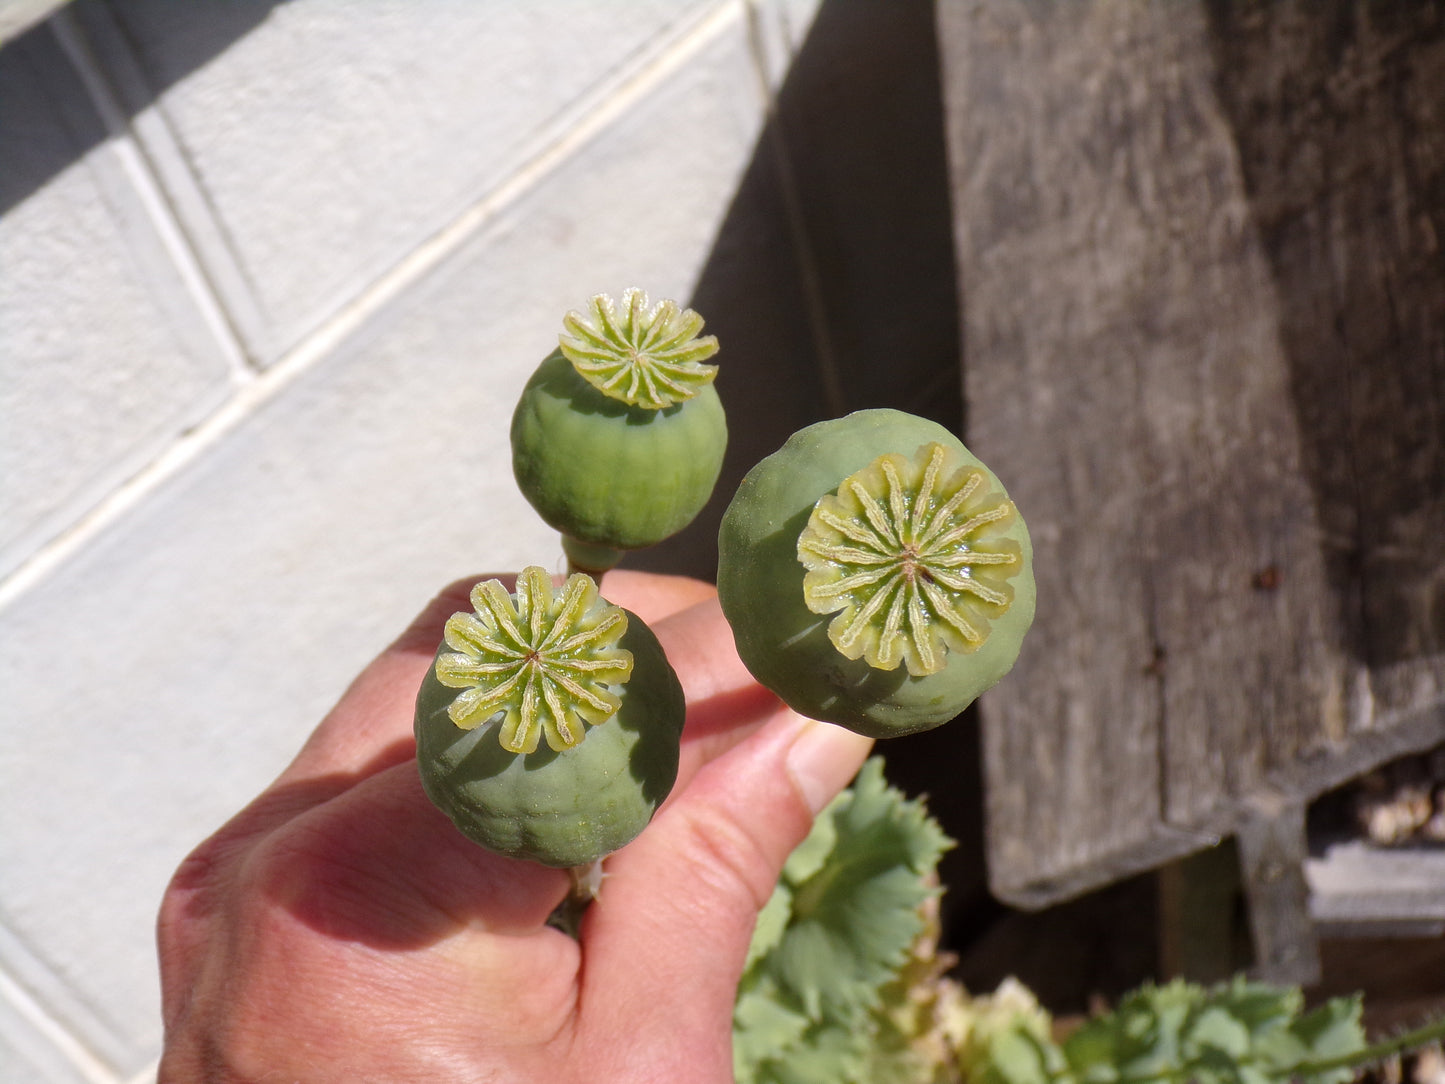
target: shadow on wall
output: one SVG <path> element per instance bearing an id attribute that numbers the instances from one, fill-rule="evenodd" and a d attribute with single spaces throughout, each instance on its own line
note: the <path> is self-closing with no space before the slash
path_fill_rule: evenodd
<path id="1" fill-rule="evenodd" d="M 891 406 L 927 416 L 958 432 L 962 422 L 958 317 L 937 50 L 932 4 L 925 0 L 825 0 L 792 65 L 690 300 L 720 341 L 718 389 L 730 418 L 729 450 L 711 503 L 687 530 L 629 561 L 630 565 L 714 579 L 717 529 L 725 505 L 745 472 L 804 425 L 865 407 Z"/>
<path id="2" fill-rule="evenodd" d="M 7 149 L 4 169 L 0 171 L 0 215 L 5 214 L 112 134 L 97 117 L 85 88 L 49 20 L 34 27 L 0 47 L 0 134 Z M 60 16 L 86 27 L 123 35 L 133 52 L 143 57 L 147 83 L 138 73 L 123 86 L 107 85 L 104 91 L 123 118 L 133 117 L 179 80 L 210 61 L 263 22 L 283 0 L 231 0 L 218 4 L 183 4 L 160 0 L 126 3 L 123 13 L 103 0 L 75 0 Z M 162 20 L 167 26 L 165 56 L 145 56 L 139 40 L 146 35 L 129 35 L 127 25 Z M 52 115 L 60 118 L 60 126 L 34 121 Z"/>
<path id="3" fill-rule="evenodd" d="M 929 0 L 825 0 L 778 94 L 775 113 L 762 134 L 690 301 L 720 340 L 718 389 L 729 415 L 729 449 L 714 497 L 697 520 L 677 536 L 628 559 L 632 566 L 714 579 L 718 522 L 742 475 L 804 425 L 867 407 L 891 406 L 926 416 L 962 434 L 964 419 L 957 288 L 934 10 Z M 889 780 L 911 794 L 928 794 L 930 810 L 959 845 L 943 858 L 943 918 L 952 942 L 968 941 L 997 914 L 986 888 L 977 723 L 972 710 L 960 720 L 886 748 Z"/>

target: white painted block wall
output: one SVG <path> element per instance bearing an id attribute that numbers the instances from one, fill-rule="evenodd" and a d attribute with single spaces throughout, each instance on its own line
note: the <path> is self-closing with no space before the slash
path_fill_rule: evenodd
<path id="1" fill-rule="evenodd" d="M 0 606 L 0 1080 L 64 1083 L 147 1080 L 161 1041 L 152 924 L 164 882 L 183 855 L 268 782 L 352 676 L 442 584 L 464 575 L 560 559 L 555 537 L 512 490 L 505 434 L 512 403 L 531 367 L 552 347 L 560 315 L 595 292 L 641 283 L 656 295 L 688 298 L 765 119 L 765 87 L 776 85 L 814 13 L 815 0 L 305 0 L 188 4 L 165 0 L 80 0 L 0 51 Z"/>

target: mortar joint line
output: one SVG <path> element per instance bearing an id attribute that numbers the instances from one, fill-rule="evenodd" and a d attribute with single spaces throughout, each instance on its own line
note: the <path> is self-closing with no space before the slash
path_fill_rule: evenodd
<path id="1" fill-rule="evenodd" d="M 117 1084 L 116 1072 L 11 976 L 0 970 L 0 1002 L 9 1004 L 32 1029 L 50 1043 L 81 1076 L 91 1084 Z"/>
<path id="2" fill-rule="evenodd" d="M 75 70 L 112 143 L 122 167 L 145 210 L 147 219 L 167 254 L 190 299 L 225 362 L 232 382 L 240 384 L 255 378 L 259 370 L 243 344 L 232 319 L 209 276 L 192 237 L 174 207 L 142 140 L 138 138 L 103 64 L 96 57 L 90 42 L 71 11 L 62 8 L 50 18 L 51 31 Z"/>

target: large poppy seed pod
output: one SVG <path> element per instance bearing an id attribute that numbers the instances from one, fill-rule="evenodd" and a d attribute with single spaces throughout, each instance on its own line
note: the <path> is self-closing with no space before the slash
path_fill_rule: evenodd
<path id="1" fill-rule="evenodd" d="M 419 770 L 426 793 L 470 839 L 495 852 L 561 868 L 588 865 L 621 847 L 640 834 L 675 783 L 685 707 L 683 691 L 655 636 L 639 617 L 602 600 L 591 577 L 576 573 L 557 591 L 543 569 L 533 566 L 522 572 L 512 595 L 495 579 L 478 584 L 472 591 L 473 612 L 452 615 L 434 663 L 418 693 L 414 725 Z"/>
<path id="2" fill-rule="evenodd" d="M 652 545 L 684 528 L 707 502 L 720 472 L 727 438 L 723 408 L 712 383 L 717 367 L 703 363 L 718 350 L 714 336 L 699 337 L 703 318 L 666 300 L 649 310 L 646 294 L 633 288 L 616 304 L 604 294 L 592 299 L 587 315 L 572 313 L 565 319 L 559 349 L 545 359 L 526 385 L 513 415 L 511 434 L 514 473 L 520 489 L 544 520 L 563 535 L 564 545 L 575 567 L 600 572 L 618 562 L 624 551 Z"/>
<path id="3" fill-rule="evenodd" d="M 954 717 L 1011 669 L 1035 610 L 1031 546 L 1026 526 L 997 478 L 952 433 L 933 422 L 894 410 L 866 410 L 804 428 L 746 475 L 724 516 L 719 535 L 718 592 L 741 658 L 755 677 L 800 713 L 880 738 L 927 730 Z"/>

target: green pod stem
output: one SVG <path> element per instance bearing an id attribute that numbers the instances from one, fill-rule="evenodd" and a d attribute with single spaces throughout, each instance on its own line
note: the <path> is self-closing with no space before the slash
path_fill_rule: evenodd
<path id="1" fill-rule="evenodd" d="M 633 840 L 646 826 L 676 781 L 681 733 L 686 710 L 682 688 L 653 632 L 631 612 L 618 646 L 632 653 L 631 679 L 614 689 L 622 704 L 608 721 L 589 727 L 583 741 L 559 752 L 543 744 L 532 753 L 511 753 L 500 745 L 495 722 L 466 730 L 456 725 L 447 712 L 459 690 L 442 684 L 433 665 L 418 693 L 415 718 L 418 766 L 426 793 L 466 836 L 493 852 L 558 868 L 579 867 L 598 860 Z M 449 650 L 443 643 L 438 659 Z"/>
<path id="2" fill-rule="evenodd" d="M 997 478 L 949 431 L 930 421 L 895 410 L 868 410 L 804 428 L 747 474 L 723 517 L 719 538 L 718 592 L 740 656 L 754 676 L 802 715 L 837 723 L 875 739 L 927 730 L 954 717 L 1011 669 L 1034 615 L 1035 595 L 1030 537 Z M 980 528 L 986 545 L 1008 550 L 1010 565 L 1008 582 L 996 579 L 1006 600 L 991 609 L 981 641 L 934 652 L 942 668 L 918 675 L 896 655 L 889 669 L 843 654 L 829 634 L 837 615 L 810 610 L 804 591 L 806 570 L 800 558 L 799 542 L 819 501 L 884 456 L 914 457 L 935 444 L 946 449 L 950 465 L 981 473 L 976 485 L 1008 509 L 1004 522 Z M 998 571 L 979 566 L 986 576 Z"/>
<path id="3" fill-rule="evenodd" d="M 559 350 L 545 359 L 525 386 L 511 421 L 513 470 L 518 486 L 542 518 L 580 549 L 625 551 L 653 545 L 682 529 L 696 516 L 711 495 L 721 469 L 727 438 L 725 415 L 715 389 L 708 384 L 691 398 L 658 410 L 632 405 L 607 396 L 583 378 Z"/>
<path id="4" fill-rule="evenodd" d="M 598 544 L 582 542 L 568 535 L 562 534 L 562 547 L 567 560 L 569 573 L 580 572 L 600 579 L 602 573 L 616 566 L 625 555 L 625 551 Z"/>

